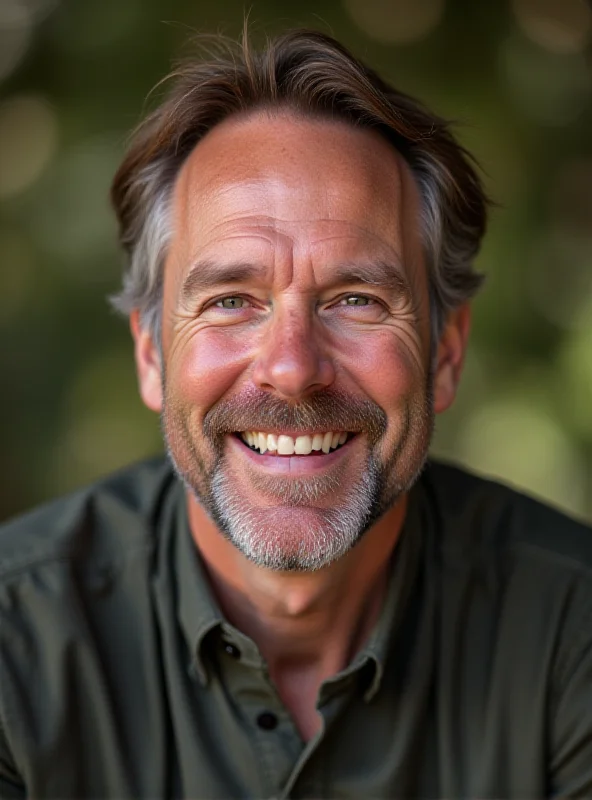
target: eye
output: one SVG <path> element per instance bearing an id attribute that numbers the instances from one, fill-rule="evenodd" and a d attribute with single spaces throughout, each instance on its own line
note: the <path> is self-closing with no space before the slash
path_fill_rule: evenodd
<path id="1" fill-rule="evenodd" d="M 216 308 L 228 309 L 240 309 L 245 307 L 247 302 L 244 298 L 237 296 L 230 296 L 219 299 L 215 303 Z"/>
<path id="2" fill-rule="evenodd" d="M 348 295 L 342 299 L 342 304 L 349 306 L 365 306 L 373 304 L 375 302 L 372 298 L 362 295 Z"/>

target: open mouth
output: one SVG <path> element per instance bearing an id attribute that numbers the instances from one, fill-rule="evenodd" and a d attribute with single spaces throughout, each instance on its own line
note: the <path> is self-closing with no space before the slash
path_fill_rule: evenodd
<path id="1" fill-rule="evenodd" d="M 261 454 L 267 453 L 279 456 L 306 455 L 318 455 L 327 454 L 342 447 L 355 434 L 341 431 L 321 432 L 294 437 L 285 434 L 253 431 L 237 432 L 236 436 L 240 439 L 254 452 Z"/>

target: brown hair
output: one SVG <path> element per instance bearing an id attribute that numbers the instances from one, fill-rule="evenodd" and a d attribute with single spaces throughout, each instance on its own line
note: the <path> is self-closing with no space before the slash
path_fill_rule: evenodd
<path id="1" fill-rule="evenodd" d="M 160 342 L 162 270 L 172 232 L 169 217 L 172 189 L 183 162 L 204 135 L 227 117 L 257 109 L 291 109 L 299 114 L 343 120 L 355 126 L 377 130 L 404 156 L 417 181 L 422 201 L 422 231 L 428 267 L 434 341 L 439 334 L 449 311 L 472 297 L 484 278 L 473 270 L 473 261 L 486 227 L 487 199 L 471 158 L 452 135 L 449 124 L 424 108 L 419 102 L 385 83 L 375 72 L 353 57 L 341 44 L 323 33 L 296 29 L 268 41 L 262 50 L 253 52 L 246 35 L 238 45 L 217 37 L 215 52 L 204 60 L 184 62 L 168 78 L 172 85 L 164 102 L 139 125 L 112 185 L 112 201 L 120 224 L 120 239 L 129 259 L 122 291 L 111 299 L 113 306 L 124 313 L 139 308 L 143 325 L 149 326 L 156 341 Z"/>

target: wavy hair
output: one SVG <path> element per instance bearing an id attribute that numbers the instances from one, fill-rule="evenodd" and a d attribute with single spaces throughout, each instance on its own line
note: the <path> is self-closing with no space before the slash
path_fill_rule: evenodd
<path id="1" fill-rule="evenodd" d="M 142 326 L 147 326 L 160 346 L 163 267 L 172 233 L 170 206 L 175 181 L 186 158 L 210 130 L 229 117 L 260 109 L 292 110 L 299 115 L 342 120 L 354 126 L 376 130 L 403 156 L 415 177 L 421 197 L 421 229 L 429 278 L 432 338 L 436 342 L 449 312 L 470 299 L 480 287 L 484 277 L 475 271 L 473 262 L 485 230 L 488 202 L 473 159 L 453 136 L 449 123 L 427 110 L 420 102 L 388 85 L 378 74 L 355 58 L 345 47 L 327 35 L 311 30 L 294 30 L 268 40 L 261 50 L 253 50 L 246 33 L 238 44 L 217 36 L 206 58 L 185 61 L 168 76 L 169 90 L 163 102 L 139 125 L 113 181 L 111 197 L 119 223 L 120 240 L 128 259 L 121 291 L 109 299 L 114 307 L 125 315 L 138 308 Z"/>

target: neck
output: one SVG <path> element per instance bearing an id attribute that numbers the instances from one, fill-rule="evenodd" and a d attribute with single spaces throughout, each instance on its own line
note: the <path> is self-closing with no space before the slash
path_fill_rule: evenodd
<path id="1" fill-rule="evenodd" d="M 247 559 L 222 535 L 192 496 L 188 495 L 189 519 L 194 540 L 199 549 L 220 607 L 229 622 L 254 640 L 276 679 L 284 672 L 303 670 L 314 675 L 316 684 L 344 668 L 363 645 L 380 614 L 388 580 L 388 564 L 401 530 L 408 499 L 403 498 L 367 532 L 355 548 L 335 563 L 312 573 L 281 573 L 259 567 Z"/>

